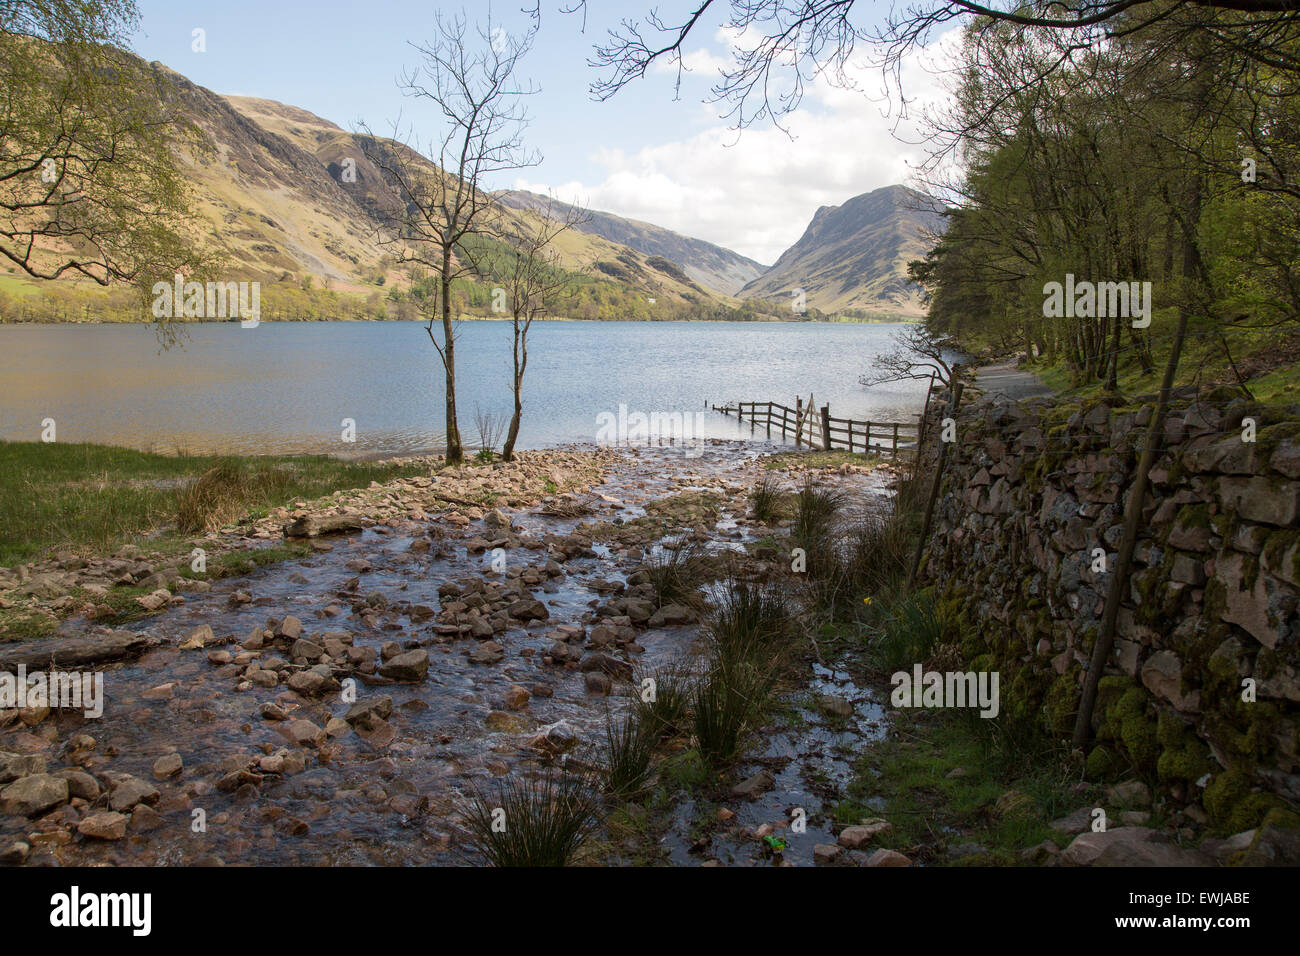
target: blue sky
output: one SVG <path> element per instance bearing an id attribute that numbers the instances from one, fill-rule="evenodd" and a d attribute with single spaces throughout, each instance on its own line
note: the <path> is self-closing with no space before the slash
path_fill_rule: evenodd
<path id="1" fill-rule="evenodd" d="M 728 36 L 720 32 L 723 14 L 692 36 L 686 51 L 696 69 L 686 75 L 679 99 L 674 99 L 674 73 L 652 72 L 605 103 L 593 102 L 587 88 L 598 73 L 586 65 L 594 44 L 624 17 L 641 17 L 655 4 L 669 17 L 687 4 L 670 0 L 591 0 L 583 17 L 563 14 L 557 0 L 544 1 L 540 32 L 521 72 L 542 90 L 530 100 L 529 144 L 543 153 L 543 164 L 497 185 L 551 190 L 595 208 L 646 220 L 718 243 L 769 264 L 798 237 L 817 208 L 908 177 L 908 162 L 920 159 L 919 149 L 889 137 L 892 119 L 882 115 L 882 102 L 857 92 L 815 89 L 791 123 L 794 140 L 771 128 L 753 128 L 738 138 L 718 116 L 719 106 L 705 103 L 718 61 L 728 54 Z M 397 118 L 425 130 L 430 117 L 396 88 L 399 71 L 420 58 L 408 43 L 432 36 L 434 10 L 465 11 L 471 20 L 485 20 L 489 4 L 394 0 L 355 2 L 288 0 L 138 0 L 142 18 L 134 49 L 145 58 L 161 62 L 217 93 L 265 97 L 301 107 L 352 130 L 362 121 L 384 133 Z M 526 27 L 520 0 L 490 6 L 491 17 L 510 31 Z M 194 29 L 204 30 L 206 52 L 192 51 Z M 906 92 L 934 93 L 928 74 Z M 865 79 L 863 87 L 880 86 L 877 76 Z"/>

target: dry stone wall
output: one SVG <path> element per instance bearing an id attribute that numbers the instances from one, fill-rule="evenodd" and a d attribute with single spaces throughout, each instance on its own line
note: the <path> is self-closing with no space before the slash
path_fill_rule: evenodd
<path id="1" fill-rule="evenodd" d="M 1183 393 L 1166 421 L 1131 573 L 1125 583 L 1114 650 L 1101 685 L 1093 721 L 1098 743 L 1088 757 L 1088 774 L 1099 778 L 1140 773 L 1216 829 L 1238 831 L 1300 803 L 1300 530 L 1300 408 L 1261 407 L 1220 393 L 1198 402 Z M 1058 400 L 977 401 L 959 411 L 922 574 L 973 667 L 1000 670 L 1004 713 L 1068 738 L 1122 537 L 1123 511 L 1153 411 L 1153 401 L 1118 408 L 1106 402 L 1061 405 Z M 926 434 L 940 436 L 947 402 L 933 403 Z M 931 474 L 933 446 L 921 472 Z"/>

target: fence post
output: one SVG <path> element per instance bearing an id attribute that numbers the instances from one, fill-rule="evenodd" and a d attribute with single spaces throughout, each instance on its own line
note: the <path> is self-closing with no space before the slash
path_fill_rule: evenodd
<path id="1" fill-rule="evenodd" d="M 830 425 L 829 406 L 824 404 L 821 409 L 821 415 L 823 442 L 824 450 L 828 452 L 832 450 Z"/>
<path id="2" fill-rule="evenodd" d="M 802 425 L 803 411 L 802 398 L 796 395 L 796 416 L 794 428 L 796 441 L 796 449 L 801 448 L 802 440 Z"/>
<path id="3" fill-rule="evenodd" d="M 891 457 L 896 458 L 898 453 L 899 424 L 895 422 L 892 427 L 892 448 Z"/>
<path id="4" fill-rule="evenodd" d="M 934 510 L 940 487 L 949 444 L 942 441 L 942 431 L 938 457 L 924 515 L 923 523 L 914 554 L 906 585 L 908 592 L 912 589 L 926 542 L 928 538 Z M 952 384 L 953 393 L 948 417 L 955 418 L 963 386 L 962 382 L 954 380 Z"/>

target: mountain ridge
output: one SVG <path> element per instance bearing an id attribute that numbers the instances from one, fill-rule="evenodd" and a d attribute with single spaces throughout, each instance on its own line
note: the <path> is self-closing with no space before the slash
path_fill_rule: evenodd
<path id="1" fill-rule="evenodd" d="M 744 300 L 756 298 L 789 302 L 798 290 L 803 290 L 807 306 L 829 313 L 895 315 L 912 319 L 924 314 L 920 289 L 907 279 L 907 262 L 923 257 L 932 244 L 930 236 L 942 232 L 943 219 L 923 195 L 903 185 L 889 185 L 852 197 L 839 205 L 818 207 L 800 239 L 783 253 L 768 271 L 745 285 L 737 295 Z"/>

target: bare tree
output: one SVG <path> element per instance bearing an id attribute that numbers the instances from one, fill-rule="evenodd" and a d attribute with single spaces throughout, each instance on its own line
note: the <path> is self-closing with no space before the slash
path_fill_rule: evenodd
<path id="1" fill-rule="evenodd" d="M 907 325 L 893 335 L 894 348 L 876 357 L 873 369 L 859 377 L 859 383 L 865 386 L 912 380 L 927 380 L 933 376 L 946 389 L 951 383 L 954 365 L 944 356 L 949 350 L 946 336 L 933 334 L 922 324 Z"/>
<path id="2" fill-rule="evenodd" d="M 380 240 L 398 247 L 397 262 L 424 265 L 438 278 L 434 302 L 422 301 L 428 336 L 438 353 L 445 371 L 446 433 L 446 462 L 459 464 L 464 458 L 456 407 L 455 327 L 453 321 L 452 285 L 457 279 L 477 274 L 475 237 L 492 233 L 499 209 L 485 190 L 488 178 L 536 164 L 540 159 L 523 146 L 522 134 L 529 121 L 521 99 L 536 90 L 519 86 L 515 72 L 535 38 L 535 29 L 514 37 L 488 23 L 471 31 L 464 17 L 435 15 L 435 39 L 424 45 L 414 45 L 424 62 L 404 73 L 398 84 L 406 95 L 431 103 L 442 118 L 444 128 L 429 150 L 436 168 L 419 153 L 418 144 L 385 141 L 368 134 L 362 145 L 367 157 L 393 186 L 400 201 L 388 214 L 387 233 Z M 393 140 L 399 140 L 400 125 L 395 125 Z"/>
<path id="3" fill-rule="evenodd" d="M 559 254 L 553 247 L 554 239 L 590 219 L 588 213 L 579 206 L 557 202 L 552 196 L 531 210 L 521 214 L 501 236 L 504 248 L 493 256 L 488 272 L 506 297 L 513 324 L 513 373 L 512 377 L 513 409 L 503 455 L 504 461 L 512 460 L 522 415 L 522 387 L 528 359 L 527 340 L 533 320 L 551 311 L 555 300 L 572 282 L 573 274 L 561 267 Z"/>
<path id="4" fill-rule="evenodd" d="M 926 45 L 936 32 L 959 20 L 996 22 L 1060 31 L 1067 49 L 1051 69 L 1070 63 L 1070 54 L 1109 39 L 1172 26 L 1186 39 L 1198 38 L 1282 72 L 1300 72 L 1300 27 L 1294 0 L 930 0 L 918 0 L 889 7 L 881 17 L 871 16 L 871 0 L 686 0 L 675 16 L 653 8 L 642 18 L 625 18 L 595 50 L 589 64 L 604 72 L 591 86 L 592 96 L 605 101 L 659 62 L 677 68 L 679 84 L 687 39 L 724 23 L 736 36 L 731 65 L 721 68 L 713 89 L 713 101 L 730 106 L 727 114 L 740 128 L 767 117 L 777 124 L 800 105 L 807 84 L 817 77 L 836 85 L 852 87 L 854 54 L 859 43 L 869 49 L 863 61 L 881 67 L 888 82 L 897 87 L 904 58 L 912 49 Z M 564 9 L 585 9 L 581 0 Z M 540 0 L 532 10 L 539 16 Z"/>

